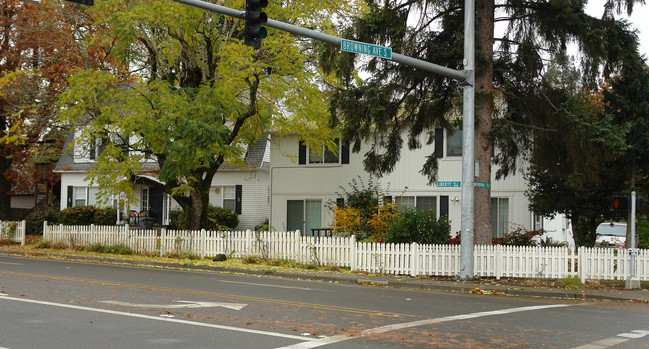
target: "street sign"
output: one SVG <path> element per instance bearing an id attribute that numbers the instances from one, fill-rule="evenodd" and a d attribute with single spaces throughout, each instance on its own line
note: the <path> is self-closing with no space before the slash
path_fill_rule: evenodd
<path id="1" fill-rule="evenodd" d="M 437 187 L 461 187 L 461 182 L 459 181 L 437 181 L 436 184 Z"/>
<path id="2" fill-rule="evenodd" d="M 452 187 L 461 187 L 461 182 L 459 181 L 437 181 L 436 184 L 437 187 L 443 187 L 447 188 Z M 477 188 L 490 188 L 490 183 L 486 182 L 474 182 L 474 187 Z"/>
<path id="3" fill-rule="evenodd" d="M 639 256 L 640 252 L 640 249 L 636 248 L 629 248 L 628 251 L 629 255 L 634 256 Z"/>
<path id="4" fill-rule="evenodd" d="M 350 40 L 342 39 L 340 47 L 341 51 L 356 53 L 365 54 L 387 59 L 392 59 L 392 52 L 391 48 L 374 45 L 355 41 Z"/>

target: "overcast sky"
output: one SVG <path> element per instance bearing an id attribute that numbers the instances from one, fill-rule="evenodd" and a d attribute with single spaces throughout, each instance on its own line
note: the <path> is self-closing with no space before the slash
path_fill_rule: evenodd
<path id="1" fill-rule="evenodd" d="M 625 15 L 618 16 L 617 18 L 628 18 L 634 27 L 638 29 L 639 33 L 638 35 L 640 43 L 639 51 L 649 59 L 649 4 L 647 5 L 635 5 L 632 16 L 629 18 Z M 586 10 L 588 14 L 597 17 L 602 17 L 604 0 L 589 0 Z"/>

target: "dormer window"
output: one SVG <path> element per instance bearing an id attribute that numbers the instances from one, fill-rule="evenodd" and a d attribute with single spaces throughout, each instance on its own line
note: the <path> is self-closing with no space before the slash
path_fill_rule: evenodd
<path id="1" fill-rule="evenodd" d="M 104 149 L 103 143 L 98 139 L 96 139 L 92 142 L 83 142 L 77 141 L 74 145 L 74 158 L 75 162 L 88 162 L 95 161 Z"/>

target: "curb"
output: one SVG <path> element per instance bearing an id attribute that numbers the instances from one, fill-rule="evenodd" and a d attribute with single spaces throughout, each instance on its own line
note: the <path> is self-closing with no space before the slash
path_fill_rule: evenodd
<path id="1" fill-rule="evenodd" d="M 470 281 L 442 281 L 411 279 L 396 276 L 360 277 L 353 275 L 318 273 L 307 273 L 220 267 L 216 266 L 199 266 L 176 263 L 167 263 L 95 257 L 76 256 L 61 254 L 40 253 L 17 251 L 8 251 L 0 250 L 0 254 L 39 258 L 39 256 L 45 257 L 54 256 L 62 257 L 70 261 L 81 262 L 106 262 L 136 267 L 147 267 L 180 268 L 192 270 L 205 270 L 225 273 L 272 277 L 345 284 L 354 284 L 359 285 L 430 291 L 465 293 L 527 297 L 536 298 L 548 298 L 572 300 L 625 301 L 631 301 L 649 303 L 649 294 L 646 290 L 634 291 L 604 290 L 600 291 L 594 290 L 589 291 L 542 288 L 523 288 L 517 289 L 504 286 L 477 285 Z"/>

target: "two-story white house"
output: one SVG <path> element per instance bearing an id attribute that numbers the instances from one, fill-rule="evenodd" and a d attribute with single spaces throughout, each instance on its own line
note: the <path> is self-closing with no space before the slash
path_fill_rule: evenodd
<path id="1" fill-rule="evenodd" d="M 267 137 L 262 137 L 246 153 L 246 168 L 222 166 L 214 177 L 210 192 L 210 205 L 231 209 L 238 214 L 239 222 L 237 229 L 253 229 L 257 225 L 263 223 L 269 216 L 269 184 L 270 172 L 269 167 L 270 155 Z M 101 151 L 101 147 L 77 143 L 71 148 L 75 135 L 71 133 L 66 140 L 63 152 L 53 172 L 61 175 L 61 209 L 76 206 L 97 205 L 99 188 L 87 180 L 88 172 L 95 169 L 95 160 Z M 142 184 L 135 184 L 134 188 L 137 202 L 128 207 L 121 207 L 121 220 L 126 220 L 129 213 L 133 211 L 139 213 L 145 211 L 161 225 L 169 225 L 169 211 L 181 208 L 172 198 L 158 189 Z M 140 175 L 157 180 L 158 164 L 149 158 L 145 165 L 147 172 Z M 117 209 L 118 201 L 115 197 L 109 205 Z"/>
<path id="2" fill-rule="evenodd" d="M 300 142 L 299 135 L 292 135 L 271 141 L 271 156 L 270 177 L 271 201 L 270 224 L 277 230 L 300 230 L 310 235 L 313 228 L 330 226 L 332 221 L 332 208 L 342 196 L 341 186 L 349 189 L 349 183 L 359 176 L 366 184 L 371 177 L 363 168 L 363 154 L 370 148 L 366 143 L 358 154 L 350 152 L 348 147 L 341 145 L 339 155 L 324 149 L 311 149 Z M 435 143 L 412 151 L 404 148 L 394 171 L 379 178 L 372 178 L 372 182 L 379 186 L 387 199 L 405 207 L 432 210 L 439 216 L 448 215 L 453 233 L 460 231 L 461 207 L 462 132 L 447 134 L 440 129 L 437 133 Z M 502 180 L 492 179 L 490 186 L 492 199 L 492 228 L 494 236 L 500 237 L 515 224 L 533 230 L 535 218 L 528 208 L 528 201 L 524 194 L 528 184 L 521 173 Z M 431 187 L 426 177 L 419 172 L 427 156 L 434 152 L 439 159 L 438 181 Z"/>

